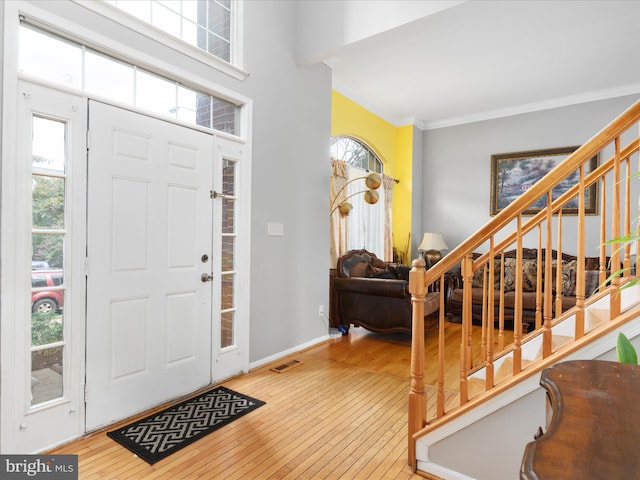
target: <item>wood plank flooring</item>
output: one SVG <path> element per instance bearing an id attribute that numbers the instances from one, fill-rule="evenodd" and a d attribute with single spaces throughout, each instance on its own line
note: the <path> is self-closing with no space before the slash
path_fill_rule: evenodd
<path id="1" fill-rule="evenodd" d="M 335 338 L 223 383 L 227 387 L 265 401 L 265 405 L 153 465 L 148 464 L 108 437 L 105 429 L 55 449 L 52 453 L 79 454 L 79 479 L 133 479 L 417 479 L 407 464 L 407 399 L 410 377 L 410 337 L 406 335 L 376 335 L 359 328 L 353 328 L 348 336 Z M 447 357 L 457 366 L 447 375 L 446 388 L 450 398 L 454 397 L 459 374 L 456 361 L 459 357 L 459 325 L 447 324 Z M 432 329 L 427 335 L 425 382 L 435 384 L 437 361 L 437 331 Z M 293 360 L 301 363 L 278 374 L 269 369 Z M 146 413 L 111 426 L 108 430 L 150 414 Z M 428 396 L 428 409 L 432 411 L 433 395 Z"/>

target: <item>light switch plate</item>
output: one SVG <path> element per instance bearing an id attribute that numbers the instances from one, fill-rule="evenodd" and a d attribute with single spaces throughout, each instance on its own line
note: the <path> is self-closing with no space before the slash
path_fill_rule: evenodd
<path id="1" fill-rule="evenodd" d="M 267 225 L 267 235 L 272 236 L 283 236 L 284 234 L 284 227 L 282 223 L 278 223 L 268 222 Z"/>

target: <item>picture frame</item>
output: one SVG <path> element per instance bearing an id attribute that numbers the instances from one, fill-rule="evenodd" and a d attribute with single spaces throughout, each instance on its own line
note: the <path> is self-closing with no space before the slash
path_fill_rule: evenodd
<path id="1" fill-rule="evenodd" d="M 554 168 L 580 147 L 578 146 L 565 147 L 497 154 L 491 155 L 491 187 L 490 214 L 493 216 L 497 214 L 528 188 Z M 585 190 L 585 213 L 591 215 L 597 215 L 598 203 L 597 199 L 598 195 L 597 184 L 593 184 Z M 553 201 L 560 196 L 569 188 L 578 181 L 579 173 L 577 169 L 568 179 L 566 186 L 562 184 L 553 189 L 552 197 Z M 545 195 L 523 212 L 524 215 L 533 215 L 546 206 L 547 199 Z M 578 215 L 578 199 L 574 198 L 562 210 L 563 215 Z M 598 155 L 596 155 L 588 162 L 586 174 L 594 170 L 598 164 Z"/>

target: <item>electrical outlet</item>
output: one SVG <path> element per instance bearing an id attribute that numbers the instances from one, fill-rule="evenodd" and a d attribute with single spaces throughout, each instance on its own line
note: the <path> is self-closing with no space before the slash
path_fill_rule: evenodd
<path id="1" fill-rule="evenodd" d="M 319 317 L 325 318 L 324 317 L 324 305 L 319 305 L 318 312 Z"/>

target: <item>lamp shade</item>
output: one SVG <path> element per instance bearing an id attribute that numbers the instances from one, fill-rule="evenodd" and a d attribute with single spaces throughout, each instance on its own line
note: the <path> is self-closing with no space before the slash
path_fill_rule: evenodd
<path id="1" fill-rule="evenodd" d="M 418 250 L 423 252 L 431 250 L 447 250 L 448 248 L 445 242 L 441 233 L 428 232 L 423 234 L 423 238 L 418 248 Z"/>

